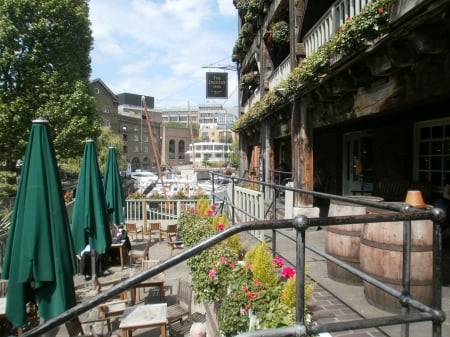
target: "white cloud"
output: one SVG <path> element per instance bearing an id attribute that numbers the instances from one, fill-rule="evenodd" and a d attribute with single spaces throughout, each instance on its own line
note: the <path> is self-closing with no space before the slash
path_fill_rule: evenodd
<path id="1" fill-rule="evenodd" d="M 212 64 L 231 64 L 231 55 L 237 34 L 237 13 L 231 0 L 146 0 L 95 0 L 90 3 L 90 11 L 94 41 L 94 49 L 91 54 L 92 60 L 93 78 L 101 78 L 114 93 L 129 92 L 154 96 L 157 103 L 165 101 L 165 105 L 175 102 L 194 100 L 193 105 L 205 102 L 205 70 L 202 66 Z M 229 93 L 237 86 L 230 81 Z M 235 78 L 235 74 L 230 74 L 229 78 Z"/>

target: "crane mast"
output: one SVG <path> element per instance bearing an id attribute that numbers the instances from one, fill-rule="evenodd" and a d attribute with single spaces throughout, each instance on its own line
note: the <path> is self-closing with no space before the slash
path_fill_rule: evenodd
<path id="1" fill-rule="evenodd" d="M 157 168 L 158 176 L 161 182 L 164 195 L 166 198 L 166 190 L 164 184 L 163 177 L 160 164 L 160 160 L 156 145 L 154 138 L 153 132 L 151 126 L 151 122 L 149 112 L 148 112 L 146 103 L 145 96 L 142 96 L 141 101 L 143 105 L 146 118 L 146 122 L 149 134 L 152 147 L 153 156 L 154 156 Z"/>

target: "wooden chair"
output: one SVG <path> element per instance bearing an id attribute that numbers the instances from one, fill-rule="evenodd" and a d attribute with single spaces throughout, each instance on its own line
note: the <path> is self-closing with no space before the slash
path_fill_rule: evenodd
<path id="1" fill-rule="evenodd" d="M 65 322 L 65 325 L 68 332 L 68 336 L 72 337 L 75 336 L 80 336 L 103 337 L 119 337 L 118 335 L 112 334 L 111 327 L 110 318 L 103 318 L 92 320 L 82 322 L 79 318 L 75 318 L 75 319 Z M 100 335 L 96 332 L 95 323 L 102 323 L 102 331 Z M 108 330 L 104 335 L 103 331 L 103 327 L 105 322 L 107 323 Z M 86 332 L 83 326 L 89 324 L 89 333 Z"/>
<path id="2" fill-rule="evenodd" d="M 156 234 L 158 237 L 160 243 L 162 240 L 162 234 L 161 223 L 150 223 L 149 238 L 150 236 L 150 239 L 152 234 Z"/>
<path id="3" fill-rule="evenodd" d="M 125 229 L 128 235 L 129 234 L 134 233 L 135 239 L 132 240 L 137 240 L 139 233 L 140 233 L 143 241 L 144 239 L 142 228 L 138 228 L 136 223 L 125 223 Z"/>
<path id="4" fill-rule="evenodd" d="M 168 243 L 171 247 L 171 256 L 173 256 L 174 251 L 177 249 L 181 250 L 184 249 L 184 242 L 180 240 L 177 240 L 177 236 L 176 234 L 174 235 L 169 235 L 168 240 L 169 240 Z"/>
<path id="5" fill-rule="evenodd" d="M 175 237 L 177 233 L 177 224 L 169 224 L 167 227 L 166 231 L 165 229 L 166 237 L 166 241 L 169 242 L 169 237 L 174 235 Z"/>
<path id="6" fill-rule="evenodd" d="M 144 260 L 148 259 L 148 255 L 149 249 L 151 245 L 151 238 L 149 238 L 144 249 L 145 250 L 135 250 L 133 249 L 129 251 L 128 256 L 129 254 L 129 259 L 130 267 L 132 267 L 136 260 Z"/>
<path id="7" fill-rule="evenodd" d="M 110 279 L 105 279 L 99 280 L 101 279 L 97 278 L 94 280 L 96 282 L 97 292 L 99 293 L 103 291 L 107 290 L 111 288 L 124 280 L 124 278 L 116 277 L 118 278 Z M 127 292 L 125 291 L 121 293 L 116 296 L 121 300 L 128 300 Z"/>
<path id="8" fill-rule="evenodd" d="M 182 321 L 183 317 L 185 316 L 189 317 L 191 313 L 192 291 L 190 283 L 182 279 L 178 279 L 178 287 L 177 294 L 176 303 L 167 307 L 167 315 L 168 323 L 178 321 Z"/>
<path id="9" fill-rule="evenodd" d="M 8 280 L 0 280 L 0 297 L 6 297 L 7 293 L 8 284 Z"/>
<path id="10" fill-rule="evenodd" d="M 116 316 L 122 316 L 124 312 L 128 305 L 128 301 L 126 300 L 115 300 L 117 301 L 112 301 L 106 302 L 100 305 L 99 306 L 99 314 L 101 318 L 109 319 L 110 318 Z"/>

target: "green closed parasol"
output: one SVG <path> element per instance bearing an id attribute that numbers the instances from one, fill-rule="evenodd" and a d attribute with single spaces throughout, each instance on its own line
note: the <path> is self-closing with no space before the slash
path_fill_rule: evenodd
<path id="1" fill-rule="evenodd" d="M 73 276 L 76 272 L 75 255 L 60 179 L 52 143 L 49 138 L 47 121 L 37 120 L 33 122 L 23 164 L 22 173 L 12 215 L 5 254 L 2 277 L 8 280 L 8 285 L 6 314 L 10 322 L 17 327 L 23 326 L 26 322 L 25 305 L 30 301 L 35 301 L 38 306 L 41 320 L 47 320 L 60 314 L 76 304 Z"/>
<path id="2" fill-rule="evenodd" d="M 112 213 L 112 223 L 118 225 L 124 224 L 124 212 L 123 207 L 125 206 L 125 202 L 122 184 L 121 185 L 120 173 L 118 167 L 116 155 L 116 151 L 114 147 L 109 147 L 108 154 L 106 163 L 106 167 L 103 180 L 106 198 L 107 206 L 109 213 Z"/>
<path id="3" fill-rule="evenodd" d="M 109 228 L 109 221 L 104 190 L 97 159 L 97 153 L 93 140 L 87 140 L 85 146 L 82 163 L 77 186 L 76 195 L 73 211 L 71 228 L 74 245 L 77 252 L 81 252 L 89 243 L 91 251 L 92 261 L 91 265 L 92 271 L 92 278 L 95 279 L 95 253 L 103 254 L 107 248 L 111 245 L 111 234 Z"/>

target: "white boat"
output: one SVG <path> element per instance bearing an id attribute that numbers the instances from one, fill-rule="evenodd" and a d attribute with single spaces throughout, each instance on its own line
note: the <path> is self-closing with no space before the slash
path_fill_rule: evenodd
<path id="1" fill-rule="evenodd" d="M 144 191 L 149 185 L 157 183 L 159 179 L 157 175 L 155 173 L 148 171 L 138 171 L 131 173 L 130 177 L 134 180 L 134 184 L 135 190 L 136 188 L 138 192 L 143 193 Z"/>

